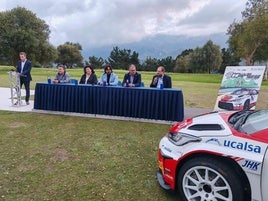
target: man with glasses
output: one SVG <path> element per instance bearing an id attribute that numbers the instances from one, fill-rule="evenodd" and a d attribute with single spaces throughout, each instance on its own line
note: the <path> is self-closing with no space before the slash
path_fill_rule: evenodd
<path id="1" fill-rule="evenodd" d="M 172 88 L 172 86 L 171 77 L 165 74 L 165 68 L 163 66 L 159 66 L 157 69 L 157 74 L 154 76 L 153 77 L 152 81 L 150 85 L 150 87 L 161 88 Z"/>
<path id="2" fill-rule="evenodd" d="M 66 72 L 66 66 L 62 64 L 58 64 L 57 68 L 58 70 L 53 81 L 51 82 L 56 83 L 70 83 L 70 76 L 68 72 Z"/>
<path id="3" fill-rule="evenodd" d="M 141 85 L 141 74 L 139 74 L 136 70 L 136 66 L 134 64 L 130 64 L 129 67 L 129 72 L 125 74 L 122 84 L 123 87 L 140 87 Z"/>

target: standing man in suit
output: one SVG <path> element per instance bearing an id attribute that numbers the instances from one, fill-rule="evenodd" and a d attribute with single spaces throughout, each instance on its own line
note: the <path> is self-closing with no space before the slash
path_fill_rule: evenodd
<path id="1" fill-rule="evenodd" d="M 171 77 L 165 74 L 165 68 L 163 66 L 159 66 L 157 69 L 157 74 L 154 76 L 153 77 L 152 81 L 150 85 L 150 87 L 154 87 L 161 88 L 161 83 L 163 86 L 163 88 L 172 88 L 172 86 Z"/>
<path id="2" fill-rule="evenodd" d="M 140 87 L 141 85 L 141 74 L 137 73 L 136 68 L 137 67 L 133 64 L 130 64 L 129 67 L 129 72 L 125 74 L 122 84 L 123 87 Z"/>
<path id="3" fill-rule="evenodd" d="M 31 72 L 32 66 L 31 61 L 27 59 L 26 54 L 25 52 L 20 52 L 19 55 L 20 59 L 17 66 L 17 72 L 20 73 L 20 85 L 21 89 L 23 84 L 24 86 L 26 91 L 26 95 L 25 100 L 27 105 L 29 105 L 30 91 L 30 82 L 32 79 L 30 72 Z"/>

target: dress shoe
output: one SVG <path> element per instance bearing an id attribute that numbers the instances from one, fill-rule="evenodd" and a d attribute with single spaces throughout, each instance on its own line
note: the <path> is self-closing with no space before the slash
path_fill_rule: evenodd
<path id="1" fill-rule="evenodd" d="M 28 102 L 26 102 L 26 105 L 30 105 L 30 103 Z"/>

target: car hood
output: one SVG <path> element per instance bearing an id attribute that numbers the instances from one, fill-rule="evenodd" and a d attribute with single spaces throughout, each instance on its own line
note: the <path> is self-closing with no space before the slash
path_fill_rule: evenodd
<path id="1" fill-rule="evenodd" d="M 223 97 L 222 96 L 221 101 L 226 101 L 224 102 L 229 101 L 234 98 L 233 97 L 232 95 L 227 95 Z"/>
<path id="2" fill-rule="evenodd" d="M 224 102 L 235 100 L 239 98 L 245 97 L 245 95 L 227 95 L 225 96 L 220 100 Z"/>
<path id="3" fill-rule="evenodd" d="M 177 131 L 200 137 L 211 137 L 216 136 L 214 137 L 227 136 L 232 135 L 232 133 L 228 123 L 226 123 L 226 119 L 227 120 L 229 115 L 233 113 L 234 112 L 216 112 L 208 114 L 207 114 L 192 118 L 190 122 L 189 120 L 184 121 L 189 123 L 183 123 L 187 125 L 180 128 L 180 126 L 177 127 Z"/>

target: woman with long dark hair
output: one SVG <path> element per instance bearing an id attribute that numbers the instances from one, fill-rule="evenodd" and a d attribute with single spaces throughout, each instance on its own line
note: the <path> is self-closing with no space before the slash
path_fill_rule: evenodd
<path id="1" fill-rule="evenodd" d="M 88 65 L 84 67 L 84 73 L 81 77 L 79 84 L 93 84 L 91 85 L 97 84 L 98 80 L 97 81 L 97 77 L 91 65 Z"/>
<path id="2" fill-rule="evenodd" d="M 104 83 L 108 86 L 117 86 L 118 84 L 118 76 L 114 73 L 112 69 L 111 64 L 106 64 L 104 67 L 104 72 L 100 78 L 99 83 L 100 85 L 104 85 Z"/>

